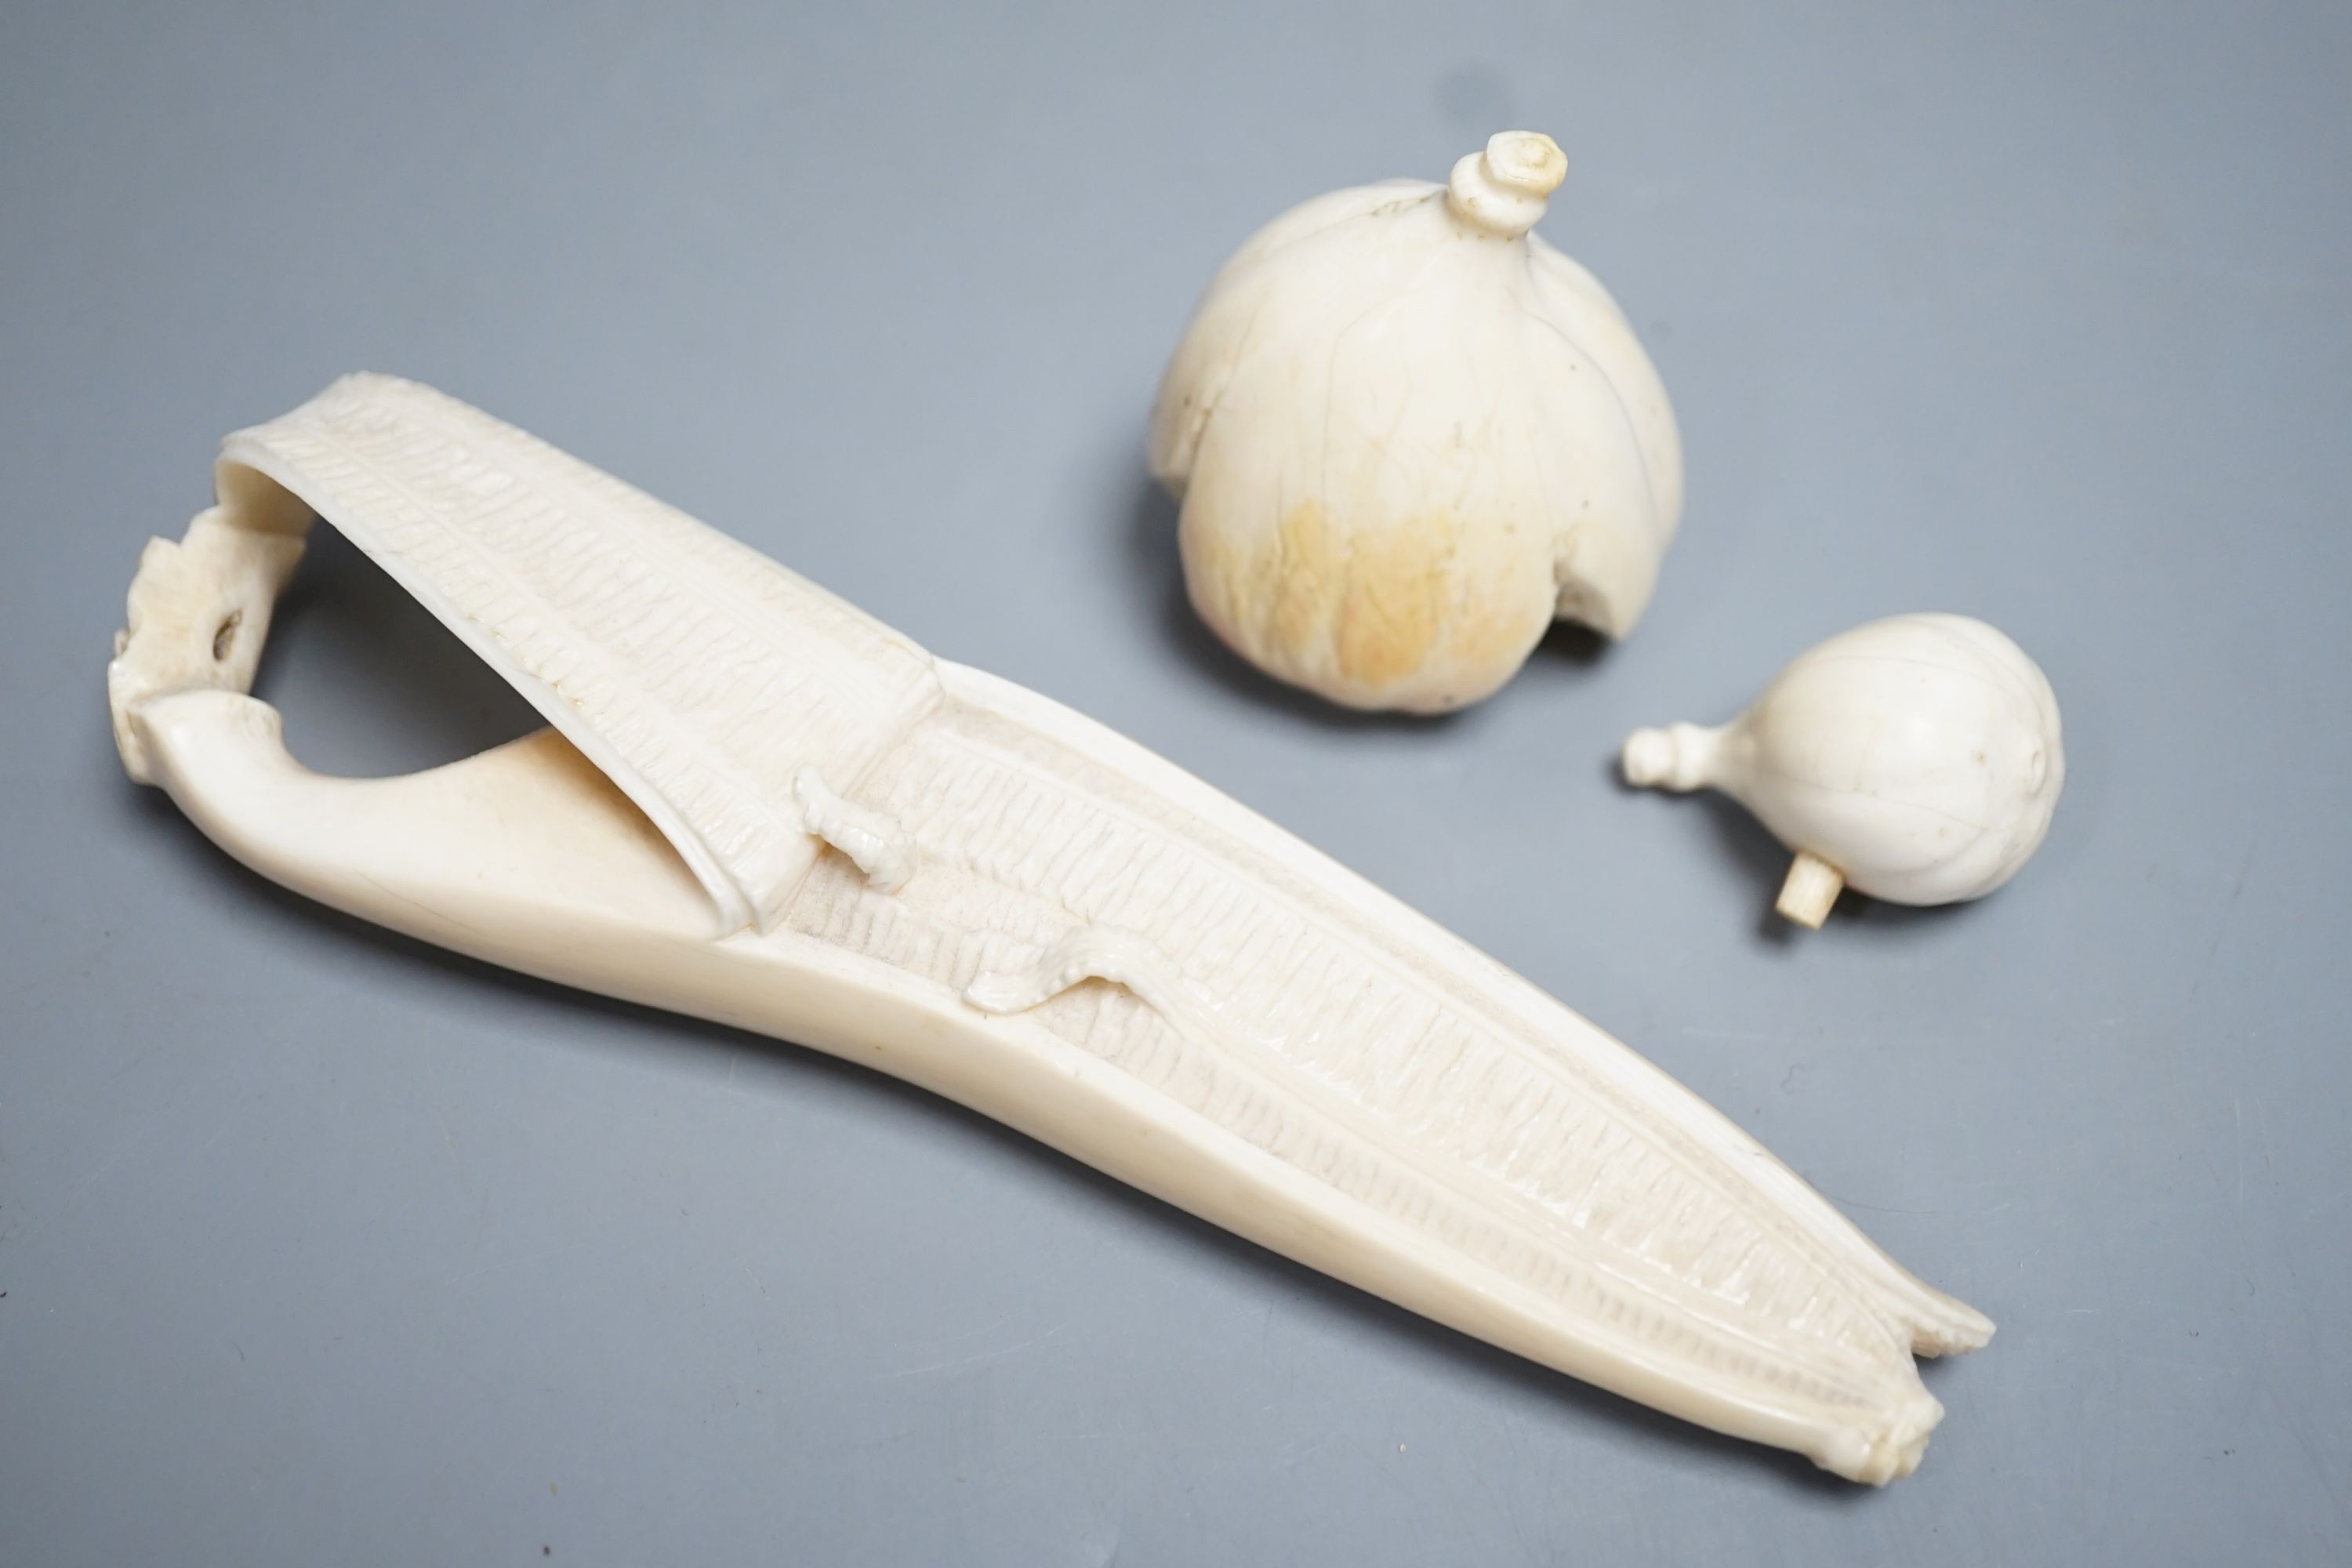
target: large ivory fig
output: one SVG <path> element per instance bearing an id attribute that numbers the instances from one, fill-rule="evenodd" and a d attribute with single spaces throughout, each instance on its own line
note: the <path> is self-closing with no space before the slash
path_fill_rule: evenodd
<path id="1" fill-rule="evenodd" d="M 1482 700 L 1511 678 L 1557 616 L 1620 638 L 1642 615 L 1683 506 L 1679 439 L 1664 389 L 1622 313 L 1591 273 L 1531 233 L 1567 165 L 1549 136 L 1513 131 L 1458 162 L 1446 185 L 1397 180 L 1332 193 L 1295 208 L 1250 238 L 1216 276 L 1167 369 L 1151 417 L 1151 470 L 1182 502 L 1181 538 L 1187 588 L 1199 613 L 1231 647 L 1266 672 L 1349 707 L 1435 712 Z"/>

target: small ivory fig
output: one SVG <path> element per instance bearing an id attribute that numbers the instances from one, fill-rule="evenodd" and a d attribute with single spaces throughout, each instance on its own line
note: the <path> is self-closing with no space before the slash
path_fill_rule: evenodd
<path id="1" fill-rule="evenodd" d="M 2045 675 L 2012 640 L 1984 622 L 1951 614 L 1911 614 L 1869 623 L 1819 644 L 1792 661 L 1738 720 L 1715 730 L 1686 723 L 1635 731 L 1624 743 L 1621 762 L 1628 783 L 1682 791 L 1715 787 L 1740 801 L 1797 855 L 1775 907 L 1790 920 L 1817 930 L 1843 885 L 1895 903 L 1929 905 L 1976 900 L 2006 883 L 2042 843 L 2064 778 L 2060 715 Z"/>
<path id="2" fill-rule="evenodd" d="M 1507 131 L 1457 163 L 1446 184 L 1397 180 L 1331 193 L 1290 210 L 1246 242 L 1215 277 L 1168 367 L 1151 415 L 1151 470 L 1182 503 L 1180 535 L 1187 588 L 1197 611 L 1228 645 L 1267 673 L 1349 707 L 1437 712 L 1485 699 L 1513 675 L 1557 616 L 1622 637 L 1643 612 L 1684 505 L 1680 442 L 1664 389 L 1622 311 L 1590 272 L 1530 232 L 1567 168 L 1560 149 L 1544 134 Z"/>

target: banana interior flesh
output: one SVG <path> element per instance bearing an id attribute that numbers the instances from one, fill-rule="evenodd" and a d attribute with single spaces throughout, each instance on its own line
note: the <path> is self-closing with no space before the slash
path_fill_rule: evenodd
<path id="1" fill-rule="evenodd" d="M 1715 1430 L 1801 1452 L 1838 1475 L 1878 1484 L 1910 1472 L 1941 1414 L 1913 1359 L 1984 1344 L 1992 1324 L 1905 1271 L 1759 1143 L 1642 1058 L 1499 964 L 1213 788 L 1096 722 L 1016 686 L 943 659 L 723 534 L 429 387 L 364 374 L 224 444 L 215 506 L 142 558 L 108 682 L 118 742 L 132 777 L 163 786 L 210 838 L 258 872 L 322 902 L 429 942 L 544 978 L 745 1027 L 863 1062 L 965 1104 L 1207 1220 L 1466 1333 Z M 278 591 L 319 517 L 343 531 L 540 710 L 551 727 L 451 766 L 384 781 L 323 777 L 289 756 L 276 710 L 247 694 Z"/>

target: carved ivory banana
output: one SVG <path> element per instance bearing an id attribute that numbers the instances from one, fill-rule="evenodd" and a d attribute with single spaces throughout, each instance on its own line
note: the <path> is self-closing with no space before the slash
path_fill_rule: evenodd
<path id="1" fill-rule="evenodd" d="M 972 1107 L 1210 1221 L 1465 1332 L 1714 1429 L 1797 1450 L 1841 1475 L 1879 1484 L 1912 1469 L 1942 1411 L 1918 1381 L 1912 1357 L 1980 1346 L 1992 1325 L 1905 1272 L 1757 1142 L 1645 1061 L 1499 965 L 1217 792 L 1102 727 L 1026 690 L 940 659 L 745 547 L 506 425 L 423 386 L 364 375 L 225 444 L 215 507 L 143 557 L 109 681 L 118 742 L 132 777 L 162 785 L 211 838 L 260 873 L 321 901 L 425 940 L 536 975 L 778 1036 L 873 1066 Z M 246 694 L 279 586 L 315 514 L 331 521 L 539 708 L 554 727 L 450 766 L 389 781 L 324 778 L 288 756 L 276 710 Z"/>

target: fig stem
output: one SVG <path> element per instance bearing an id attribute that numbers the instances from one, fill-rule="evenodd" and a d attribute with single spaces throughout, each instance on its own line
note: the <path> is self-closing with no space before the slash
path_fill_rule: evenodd
<path id="1" fill-rule="evenodd" d="M 1809 851 L 1800 851 L 1795 857 L 1774 907 L 1780 915 L 1810 930 L 1820 929 L 1844 884 L 1842 871 Z"/>

